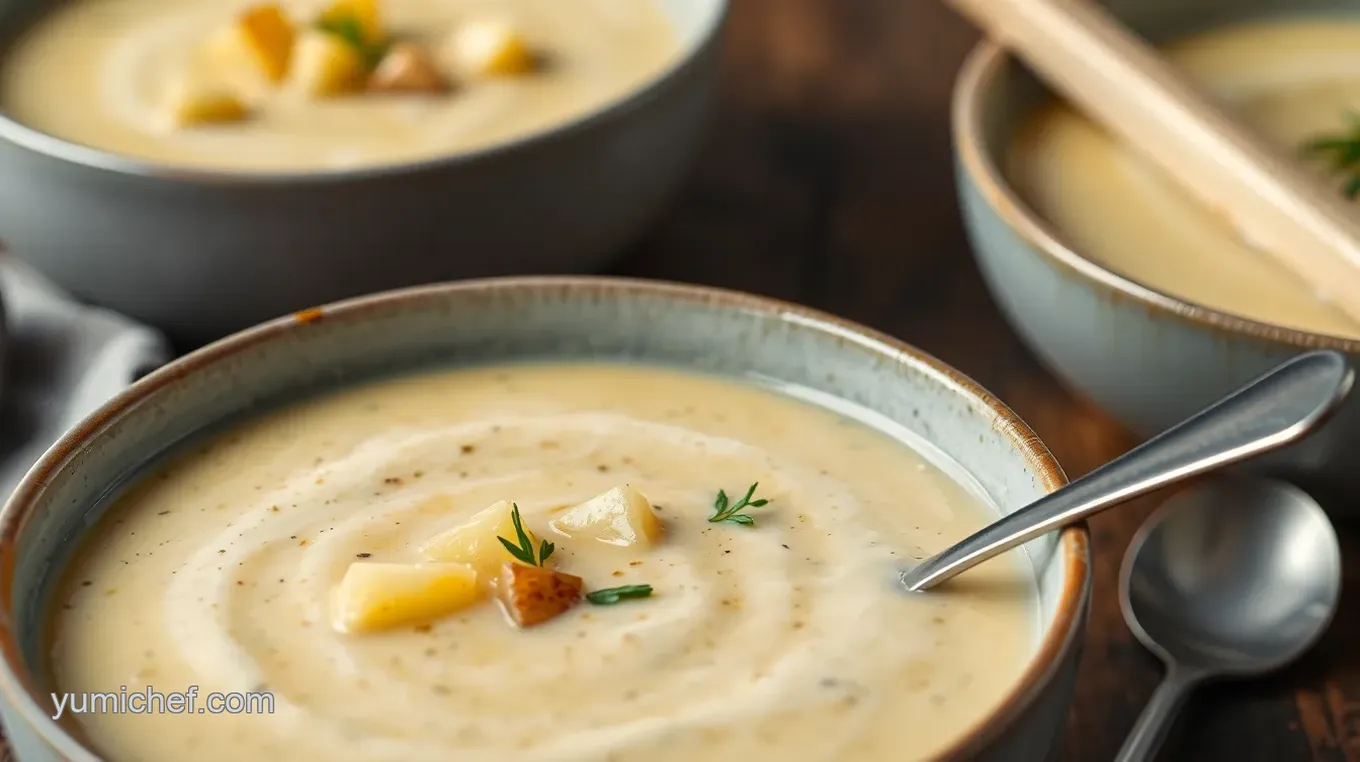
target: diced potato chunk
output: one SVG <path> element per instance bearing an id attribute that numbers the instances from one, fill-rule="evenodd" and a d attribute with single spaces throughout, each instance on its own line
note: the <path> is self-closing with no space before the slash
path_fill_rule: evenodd
<path id="1" fill-rule="evenodd" d="M 415 564 L 356 562 L 351 565 L 335 593 L 333 604 L 334 625 L 339 631 L 355 633 L 381 630 L 406 625 L 418 624 L 450 614 L 475 603 L 482 594 L 475 569 L 465 564 L 449 563 Z"/>
<path id="2" fill-rule="evenodd" d="M 368 46 L 380 44 L 386 39 L 386 32 L 381 18 L 378 0 L 337 0 L 322 12 L 319 21 L 327 25 L 341 24 L 351 20 L 356 25 L 362 37 L 362 44 Z"/>
<path id="3" fill-rule="evenodd" d="M 500 501 L 474 515 L 465 523 L 432 538 L 420 546 L 419 551 L 429 560 L 456 562 L 470 564 L 486 577 L 493 577 L 502 564 L 515 559 L 498 539 L 503 537 L 518 546 L 517 536 L 512 517 L 514 506 L 510 501 Z M 525 531 L 536 551 L 540 546 L 540 540 L 525 526 Z"/>
<path id="4" fill-rule="evenodd" d="M 532 567 L 516 563 L 506 563 L 502 567 L 497 583 L 497 599 L 507 615 L 518 627 L 525 628 L 540 624 L 558 616 L 572 607 L 581 599 L 584 586 L 583 580 L 576 576 L 538 567 Z"/>
<path id="5" fill-rule="evenodd" d="M 574 507 L 550 523 L 553 530 L 570 538 L 589 538 L 612 545 L 650 547 L 661 539 L 662 525 L 646 497 L 628 485 L 621 485 Z"/>
<path id="6" fill-rule="evenodd" d="M 227 86 L 234 92 L 250 100 L 258 99 L 274 88 L 275 84 L 264 71 L 246 38 L 243 28 L 238 24 L 231 24 L 215 30 L 192 55 L 186 66 L 186 75 L 199 80 Z"/>
<path id="7" fill-rule="evenodd" d="M 183 84 L 173 90 L 168 100 L 167 112 L 171 125 L 177 128 L 185 128 L 203 125 L 229 123 L 244 120 L 250 113 L 245 103 L 229 89 L 204 86 L 194 86 Z"/>
<path id="8" fill-rule="evenodd" d="M 319 31 L 307 31 L 300 37 L 294 54 L 293 81 L 308 95 L 315 98 L 329 97 L 352 92 L 362 87 L 366 74 L 364 62 L 359 52 L 351 45 L 331 34 Z"/>
<path id="9" fill-rule="evenodd" d="M 279 7 L 272 5 L 250 7 L 237 21 L 244 42 L 256 62 L 270 80 L 274 82 L 281 82 L 287 75 L 296 35 L 293 24 Z"/>
<path id="10" fill-rule="evenodd" d="M 424 48 L 411 43 L 403 43 L 394 46 L 386 53 L 369 79 L 369 88 L 374 91 L 396 93 L 439 93 L 448 90 L 448 84 Z"/>
<path id="11" fill-rule="evenodd" d="M 469 23 L 456 30 L 451 42 L 451 54 L 460 69 L 471 75 L 482 76 L 513 76 L 531 71 L 535 66 L 535 57 L 521 33 L 509 22 L 498 20 L 486 20 Z"/>

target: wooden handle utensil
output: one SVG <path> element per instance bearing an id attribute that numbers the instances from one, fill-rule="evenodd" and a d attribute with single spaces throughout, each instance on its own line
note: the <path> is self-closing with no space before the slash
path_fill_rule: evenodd
<path id="1" fill-rule="evenodd" d="M 949 0 L 951 5 L 1028 63 L 1052 88 L 1139 153 L 1162 168 L 1202 202 L 1228 217 L 1248 243 L 1281 261 L 1326 299 L 1360 321 L 1360 207 L 1348 204 L 1336 190 L 1322 187 L 1289 157 L 1277 155 L 1190 85 L 1151 47 L 1118 24 L 1102 8 L 1085 0 Z"/>

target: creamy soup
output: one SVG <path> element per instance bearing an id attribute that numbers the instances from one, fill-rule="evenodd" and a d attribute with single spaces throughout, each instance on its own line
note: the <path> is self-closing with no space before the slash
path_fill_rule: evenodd
<path id="1" fill-rule="evenodd" d="M 856 761 L 922 758 L 960 740 L 1012 690 L 1036 643 L 1037 597 L 1022 557 L 1004 557 L 971 572 L 949 591 L 916 596 L 893 589 L 894 568 L 942 549 L 990 520 L 986 500 L 923 449 L 839 414 L 760 388 L 664 370 L 610 365 L 535 365 L 429 373 L 359 387 L 262 417 L 180 457 L 118 499 L 73 564 L 55 607 L 52 667 L 61 692 L 199 691 L 199 708 L 208 692 L 268 692 L 275 700 L 272 714 L 83 714 L 72 718 L 111 760 L 465 761 L 522 760 L 649 762 Z M 537 626 L 517 628 L 507 608 L 485 599 L 450 615 L 376 631 L 340 631 L 334 623 L 338 587 L 357 564 L 416 564 L 427 542 L 501 501 L 514 501 L 526 531 L 554 544 L 549 562 L 593 591 L 648 584 L 652 595 L 578 604 Z M 552 527 L 576 505 L 622 484 L 645 495 L 661 525 L 654 544 L 621 545 L 564 535 Z M 713 522 L 717 492 L 724 489 L 731 510 L 757 481 L 752 505 L 734 513 L 750 520 Z"/>
<path id="2" fill-rule="evenodd" d="M 1008 178 L 1034 210 L 1052 224 L 1061 240 L 1083 256 L 1154 289 L 1208 307 L 1268 323 L 1347 337 L 1360 337 L 1360 325 L 1337 307 L 1322 300 L 1305 283 L 1267 253 L 1250 248 L 1227 219 L 1202 206 L 1154 166 L 1122 147 L 1107 133 L 1065 105 L 1055 105 L 1040 112 L 1017 137 L 1008 155 Z M 1317 136 L 1345 133 L 1351 128 L 1348 112 L 1360 112 L 1360 24 L 1350 20 L 1320 19 L 1253 24 L 1214 31 L 1170 45 L 1165 51 L 1177 67 L 1280 150 L 1299 156 L 1301 145 Z M 1345 177 L 1329 174 L 1325 161 L 1304 160 L 1340 188 Z"/>
<path id="3" fill-rule="evenodd" d="M 654 0 L 434 0 L 341 0 L 339 9 L 357 8 L 354 19 L 375 18 L 371 65 L 384 72 L 381 53 L 398 41 L 423 53 L 422 61 L 447 86 L 435 92 L 368 92 L 364 78 L 372 75 L 346 68 L 356 56 L 317 28 L 330 8 L 303 0 L 288 0 L 278 6 L 231 0 L 71 0 L 37 23 L 0 62 L 0 111 L 35 129 L 107 152 L 176 165 L 247 170 L 305 170 L 395 163 L 468 151 L 547 129 L 620 99 L 660 73 L 679 56 L 678 36 Z M 532 66 L 516 67 L 522 48 L 533 58 Z M 232 34 L 253 29 L 253 47 Z M 237 103 L 233 110 L 222 104 L 226 97 Z M 403 64 L 386 64 L 395 73 Z"/>

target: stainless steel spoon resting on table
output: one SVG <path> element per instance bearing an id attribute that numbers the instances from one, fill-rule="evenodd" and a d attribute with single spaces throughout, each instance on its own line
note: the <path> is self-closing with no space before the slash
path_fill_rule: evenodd
<path id="1" fill-rule="evenodd" d="M 932 558 L 900 573 L 899 582 L 909 591 L 923 591 L 1012 548 L 1135 497 L 1298 440 L 1333 412 L 1351 390 L 1354 374 L 1344 355 L 1331 351 L 1315 351 L 1291 359 L 1194 416 L 1070 484 L 997 521 Z"/>
<path id="2" fill-rule="evenodd" d="M 1168 670 L 1117 757 L 1117 762 L 1141 762 L 1154 759 L 1178 709 L 1193 687 L 1209 679 L 1258 675 L 1286 665 L 1312 646 L 1325 630 L 1337 609 L 1342 574 L 1340 550 L 1336 534 L 1322 509 L 1308 495 L 1292 486 L 1271 480 L 1235 477 L 1216 480 L 1174 496 L 1141 527 L 1125 555 L 1120 578 L 1121 604 L 1126 622 L 1136 637 L 1165 663 Z"/>

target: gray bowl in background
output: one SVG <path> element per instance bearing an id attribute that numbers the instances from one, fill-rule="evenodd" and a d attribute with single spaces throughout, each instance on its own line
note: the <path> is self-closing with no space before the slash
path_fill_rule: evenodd
<path id="1" fill-rule="evenodd" d="M 349 171 L 290 174 L 231 174 L 157 167 L 58 140 L 0 116 L 0 241 L 72 294 L 156 326 L 187 342 L 210 339 L 295 310 L 367 292 L 439 280 L 490 275 L 586 271 L 602 265 L 647 224 L 674 195 L 699 147 L 713 102 L 727 0 L 656 0 L 680 34 L 682 53 L 676 64 L 641 90 L 608 107 L 550 131 L 482 150 L 422 162 Z M 0 38 L 10 39 L 53 0 L 0 0 Z"/>
<path id="2" fill-rule="evenodd" d="M 1026 68 L 996 45 L 983 42 L 963 66 L 954 94 L 953 121 L 960 201 L 973 249 L 989 288 L 1014 327 L 1054 372 L 1141 437 L 1158 433 L 1291 356 L 1312 348 L 1334 348 L 1360 361 L 1360 342 L 1268 325 L 1202 307 L 1152 289 L 1102 267 L 1066 245 L 1060 234 L 1026 204 L 1000 171 L 1010 139 L 1033 109 L 1053 97 Z M 1109 0 L 1105 4 L 1130 27 L 1153 41 L 1205 29 L 1213 24 L 1283 14 L 1356 12 L 1355 3 L 1338 0 Z M 1360 490 L 1360 478 L 1353 466 L 1354 453 L 1360 452 L 1360 398 L 1355 398 L 1316 436 L 1249 464 L 1249 468 L 1281 475 L 1318 490 L 1353 494 Z M 1349 502 L 1327 501 L 1335 513 L 1356 513 Z"/>

